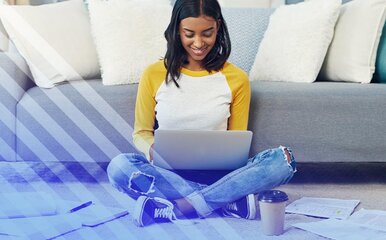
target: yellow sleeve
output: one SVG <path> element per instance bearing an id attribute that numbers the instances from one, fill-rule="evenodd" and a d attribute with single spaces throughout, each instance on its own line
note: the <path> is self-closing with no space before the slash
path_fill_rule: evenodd
<path id="1" fill-rule="evenodd" d="M 150 159 L 149 151 L 151 146 L 154 142 L 155 109 L 156 103 L 155 97 L 159 87 L 163 83 L 166 73 L 162 60 L 158 62 L 149 66 L 144 72 L 140 80 L 138 87 L 135 110 L 135 119 L 133 135 L 133 141 L 136 148 L 141 152 L 145 154 L 147 159 Z"/>
<path id="2" fill-rule="evenodd" d="M 230 108 L 230 116 L 228 120 L 228 130 L 247 130 L 248 124 L 249 113 L 250 101 L 251 95 L 250 82 L 247 75 L 244 71 L 229 63 L 227 63 L 224 68 L 224 74 L 226 75 L 228 83 L 231 89 L 232 95 L 232 100 Z"/>

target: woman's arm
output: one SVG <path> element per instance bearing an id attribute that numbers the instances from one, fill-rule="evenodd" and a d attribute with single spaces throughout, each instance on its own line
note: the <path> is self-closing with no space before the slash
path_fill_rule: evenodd
<path id="1" fill-rule="evenodd" d="M 237 80 L 232 82 L 231 86 L 233 98 L 230 108 L 230 116 L 228 122 L 228 130 L 246 130 L 248 126 L 248 122 L 250 102 L 251 95 L 250 84 L 247 74 L 240 74 Z"/>
<path id="2" fill-rule="evenodd" d="M 154 134 L 155 112 L 155 107 L 156 103 L 154 97 L 154 90 L 151 84 L 150 79 L 149 72 L 145 71 L 141 78 L 139 83 L 137 96 L 136 100 L 135 115 L 135 119 L 133 137 L 133 141 L 135 145 L 138 150 L 145 154 L 147 159 L 150 160 L 150 150 L 152 145 L 154 141 Z"/>
<path id="3" fill-rule="evenodd" d="M 138 150 L 145 154 L 147 159 L 151 161 L 151 147 L 154 142 L 154 133 L 155 115 L 156 99 L 155 101 L 156 94 L 159 88 L 164 81 L 166 73 L 166 70 L 163 64 L 163 61 L 158 61 L 147 68 L 144 72 L 139 83 L 135 111 L 135 119 L 133 137 L 133 141 L 135 145 Z"/>

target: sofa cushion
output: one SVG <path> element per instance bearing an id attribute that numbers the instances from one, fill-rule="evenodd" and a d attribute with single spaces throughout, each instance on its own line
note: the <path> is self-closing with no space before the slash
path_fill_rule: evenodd
<path id="1" fill-rule="evenodd" d="M 386 129 L 384 125 L 386 117 L 386 111 L 384 105 L 386 101 L 386 85 L 380 84 L 368 84 L 325 82 L 316 82 L 312 84 L 302 83 L 256 82 L 251 82 L 252 95 L 250 112 L 249 127 L 254 133 L 251 152 L 255 153 L 263 150 L 281 145 L 287 145 L 293 148 L 296 159 L 300 162 L 385 162 L 385 155 Z"/>
<path id="2" fill-rule="evenodd" d="M 0 51 L 7 51 L 9 42 L 9 38 L 7 33 L 0 19 Z"/>
<path id="3" fill-rule="evenodd" d="M 354 0 L 343 5 L 339 18 L 336 25 L 334 38 L 330 46 L 319 77 L 324 80 L 357 82 L 362 83 L 370 83 L 374 73 L 377 50 L 383 26 L 385 22 L 386 8 L 386 0 Z"/>
<path id="4" fill-rule="evenodd" d="M 36 83 L 40 87 L 50 88 L 59 83 L 66 81 L 95 78 L 100 74 L 98 61 L 94 44 L 92 39 L 88 15 L 87 11 L 82 0 L 72 0 L 63 2 L 38 6 L 1 6 L 1 19 L 8 33 L 23 57 L 27 60 Z"/>
<path id="5" fill-rule="evenodd" d="M 8 50 L 9 38 L 9 37 L 2 23 L 1 18 L 0 20 L 0 51 L 6 51 Z M 0 1 L 0 5 L 7 5 L 7 2 L 3 1 Z"/>
<path id="6" fill-rule="evenodd" d="M 281 6 L 271 16 L 269 25 L 258 51 L 252 68 L 250 72 L 250 80 L 258 80 L 300 82 L 315 82 L 321 67 L 329 45 L 333 37 L 335 23 L 338 17 L 341 3 L 340 0 L 315 0 L 294 5 Z"/>
<path id="7" fill-rule="evenodd" d="M 296 3 L 304 2 L 304 0 L 285 0 L 285 4 L 298 4 Z M 342 3 L 345 3 L 350 1 L 352 0 L 342 0 Z"/>
<path id="8" fill-rule="evenodd" d="M 230 56 L 229 61 L 241 68 L 246 72 L 249 72 L 252 67 L 260 43 L 268 26 L 270 16 L 276 10 L 272 8 L 261 8 L 251 9 L 241 8 L 239 9 L 229 8 L 222 9 L 223 15 L 228 27 L 232 45 L 231 55 Z"/>
<path id="9" fill-rule="evenodd" d="M 101 66 L 103 83 L 107 85 L 111 85 L 133 83 L 138 83 L 143 70 L 150 64 L 155 62 L 164 56 L 166 52 L 166 41 L 163 34 L 169 23 L 172 9 L 168 1 L 159 2 L 146 0 L 112 0 L 108 1 L 96 0 L 90 0 L 89 4 L 90 18 L 92 30 Z"/>
<path id="10" fill-rule="evenodd" d="M 100 80 L 90 80 L 88 81 L 77 81 L 67 84 L 60 85 L 51 89 L 46 89 L 35 87 L 28 90 L 17 106 L 18 121 L 16 127 L 18 137 L 17 142 L 19 156 L 23 160 L 60 161 L 107 162 L 120 153 L 125 152 L 135 152 L 131 134 L 134 120 L 134 113 L 137 85 L 109 86 L 104 86 Z"/>

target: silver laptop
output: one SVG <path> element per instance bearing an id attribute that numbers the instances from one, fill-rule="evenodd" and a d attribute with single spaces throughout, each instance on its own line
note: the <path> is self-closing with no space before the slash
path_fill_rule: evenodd
<path id="1" fill-rule="evenodd" d="M 156 130 L 155 135 L 153 159 L 155 165 L 166 169 L 191 170 L 233 170 L 246 165 L 248 159 L 250 147 L 252 139 L 252 131 L 217 131 L 195 130 Z"/>

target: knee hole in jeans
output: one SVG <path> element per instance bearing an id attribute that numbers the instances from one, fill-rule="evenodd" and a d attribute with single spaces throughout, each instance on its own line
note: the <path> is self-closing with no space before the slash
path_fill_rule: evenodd
<path id="1" fill-rule="evenodd" d="M 281 146 L 280 145 L 280 149 L 281 149 L 284 156 L 285 162 L 286 160 L 288 164 L 291 168 L 292 166 L 293 171 L 295 172 L 297 171 L 296 166 L 296 162 L 293 155 L 292 151 L 289 147 Z"/>

